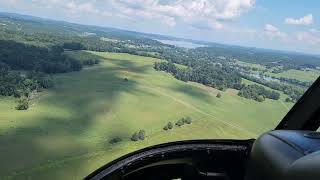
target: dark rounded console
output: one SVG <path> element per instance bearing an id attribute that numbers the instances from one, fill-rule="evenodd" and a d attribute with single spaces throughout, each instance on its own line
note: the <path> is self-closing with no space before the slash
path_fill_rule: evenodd
<path id="1" fill-rule="evenodd" d="M 284 180 L 282 179 L 289 180 L 320 180 L 320 132 L 304 131 L 279 130 L 266 133 L 261 136 L 254 142 L 247 165 L 246 180 Z"/>

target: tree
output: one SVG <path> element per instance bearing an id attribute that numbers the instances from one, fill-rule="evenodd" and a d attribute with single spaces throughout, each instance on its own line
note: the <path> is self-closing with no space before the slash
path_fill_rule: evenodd
<path id="1" fill-rule="evenodd" d="M 47 77 L 42 77 L 44 78 L 41 78 L 37 81 L 39 82 L 41 87 L 47 89 L 53 87 L 54 85 L 53 81 Z"/>
<path id="2" fill-rule="evenodd" d="M 76 50 L 80 50 L 84 49 L 84 47 L 81 43 L 75 42 L 67 42 L 69 43 L 64 43 L 63 46 L 63 48 L 67 49 Z"/>
<path id="3" fill-rule="evenodd" d="M 60 54 L 64 52 L 64 49 L 60 46 L 55 46 L 57 45 L 50 47 L 49 50 L 50 51 L 53 53 L 58 54 Z"/>
<path id="4" fill-rule="evenodd" d="M 180 119 L 176 122 L 177 127 L 178 125 L 179 127 L 184 125 L 184 118 Z"/>
<path id="5" fill-rule="evenodd" d="M 94 62 L 94 64 L 99 64 L 100 62 L 100 60 L 99 59 L 95 59 Z"/>
<path id="6" fill-rule="evenodd" d="M 168 126 L 169 125 L 165 125 L 163 129 L 163 130 L 167 131 L 169 129 Z"/>
<path id="7" fill-rule="evenodd" d="M 222 96 L 220 92 L 216 95 L 217 98 L 221 98 L 221 96 Z"/>
<path id="8" fill-rule="evenodd" d="M 145 131 L 144 130 L 140 130 L 138 133 L 138 137 L 140 140 L 144 140 L 145 138 Z"/>
<path id="9" fill-rule="evenodd" d="M 29 103 L 27 98 L 23 97 L 21 97 L 18 101 L 18 103 L 16 107 L 17 110 L 27 110 L 29 107 Z"/>
<path id="10" fill-rule="evenodd" d="M 190 117 L 186 117 L 185 119 L 184 117 L 184 123 L 189 124 L 193 123 L 192 122 L 192 119 Z"/>
<path id="11" fill-rule="evenodd" d="M 167 127 L 168 125 L 168 129 L 172 129 L 173 127 L 173 123 L 172 122 L 168 122 Z"/>
<path id="12" fill-rule="evenodd" d="M 254 84 L 252 85 L 244 86 L 238 93 L 239 96 L 249 99 L 252 99 L 257 101 L 260 102 L 264 101 L 266 97 L 267 98 L 277 100 L 280 98 L 280 94 L 278 92 L 274 91 L 268 90 L 262 86 Z"/>
<path id="13" fill-rule="evenodd" d="M 173 123 L 172 122 L 168 122 L 164 127 L 163 129 L 167 131 L 168 130 L 172 129 L 173 127 Z"/>
<path id="14" fill-rule="evenodd" d="M 119 137 L 114 137 L 116 138 L 112 138 L 109 142 L 111 144 L 115 144 L 120 142 L 123 140 Z"/>
<path id="15" fill-rule="evenodd" d="M 82 68 L 82 64 L 77 60 L 73 59 L 69 59 L 70 66 L 69 67 L 70 70 L 66 70 L 69 71 L 80 71 Z"/>
<path id="16" fill-rule="evenodd" d="M 23 96 L 24 94 L 23 90 L 19 89 L 15 89 L 13 96 L 16 98 L 19 98 Z"/>
<path id="17" fill-rule="evenodd" d="M 0 61 L 0 77 L 6 75 L 10 69 L 10 68 L 7 64 L 3 63 Z"/>
<path id="18" fill-rule="evenodd" d="M 285 100 L 285 102 L 291 102 L 291 100 L 288 96 Z"/>
<path id="19" fill-rule="evenodd" d="M 259 95 L 256 100 L 256 101 L 261 102 L 263 102 L 265 99 L 263 96 Z"/>
<path id="20" fill-rule="evenodd" d="M 137 132 L 136 132 L 132 135 L 131 140 L 134 141 L 138 141 L 139 140 L 139 136 Z"/>

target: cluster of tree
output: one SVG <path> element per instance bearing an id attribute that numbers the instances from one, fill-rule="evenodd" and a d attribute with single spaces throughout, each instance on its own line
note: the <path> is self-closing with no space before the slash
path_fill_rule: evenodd
<path id="1" fill-rule="evenodd" d="M 160 42 L 137 35 L 133 33 L 125 32 L 118 32 L 114 30 L 108 32 L 98 31 L 91 27 L 91 31 L 96 31 L 93 36 L 79 36 L 81 29 L 84 31 L 90 31 L 90 28 L 84 26 L 66 23 L 62 29 L 61 25 L 56 22 L 49 23 L 46 21 L 41 23 L 42 27 L 38 22 L 26 22 L 22 20 L 18 20 L 19 24 L 23 24 L 24 28 L 20 31 L 15 25 L 3 27 L 0 32 L 0 40 L 7 40 L 44 48 L 48 48 L 53 46 L 57 46 L 63 49 L 74 50 L 85 50 L 115 52 L 127 53 L 140 55 L 143 51 L 143 55 L 154 57 L 156 57 L 149 52 L 154 52 L 167 46 Z M 107 37 L 111 39 L 116 39 L 113 41 L 106 41 L 101 38 Z M 18 19 L 9 19 L 13 22 Z M 73 29 L 75 25 L 78 29 Z M 56 23 L 56 27 L 52 25 Z M 1 16 L 0 21 L 1 23 Z"/>
<path id="2" fill-rule="evenodd" d="M 257 101 L 260 102 L 264 101 L 266 97 L 267 98 L 277 100 L 280 98 L 280 94 L 278 92 L 272 91 L 266 89 L 262 86 L 261 86 L 254 84 L 252 85 L 244 86 L 238 93 L 239 96 L 249 99 L 252 99 Z"/>
<path id="3" fill-rule="evenodd" d="M 235 70 L 227 66 L 219 64 L 200 64 L 192 68 L 177 68 L 174 63 L 170 62 L 155 62 L 154 67 L 157 70 L 161 71 L 165 71 L 172 74 L 176 78 L 183 81 L 191 81 L 196 82 L 216 88 L 220 90 L 224 90 L 228 88 L 242 89 L 241 79 L 238 74 Z"/>
<path id="4" fill-rule="evenodd" d="M 184 117 L 186 118 L 182 118 L 178 120 L 175 124 L 175 125 L 179 127 L 184 125 L 187 124 L 191 124 L 192 123 L 192 119 L 189 117 Z"/>
<path id="5" fill-rule="evenodd" d="M 231 64 L 231 66 L 237 68 L 235 69 L 240 69 L 244 71 L 244 72 L 255 71 L 259 71 L 259 69 L 255 67 L 245 66 L 240 65 L 233 63 L 235 64 Z"/>
<path id="6" fill-rule="evenodd" d="M 108 142 L 111 144 L 115 144 L 120 142 L 123 140 L 119 137 L 115 137 L 113 138 Z"/>
<path id="7" fill-rule="evenodd" d="M 18 98 L 23 96 L 28 97 L 30 97 L 32 92 L 36 91 L 38 92 L 42 90 L 43 89 L 47 89 L 53 86 L 53 81 L 46 75 L 42 73 L 36 72 L 26 72 L 26 74 L 14 71 L 1 71 L 0 74 L 0 95 L 5 96 L 11 96 L 18 97 Z M 0 63 L 0 67 L 4 64 Z M 0 70 L 4 70 L 2 69 L 0 68 Z"/>
<path id="8" fill-rule="evenodd" d="M 10 41 L 0 40 L 0 62 L 7 64 L 11 70 L 17 70 L 36 71 L 48 73 L 61 73 L 81 70 L 82 66 L 80 62 L 67 56 L 62 53 L 64 49 L 58 48 L 60 47 L 55 46 L 48 48 L 38 47 L 26 44 L 18 43 L 14 41 Z"/>
<path id="9" fill-rule="evenodd" d="M 287 97 L 285 100 L 285 102 L 288 102 L 295 103 L 295 100 L 291 98 Z"/>
<path id="10" fill-rule="evenodd" d="M 177 73 L 177 68 L 174 63 L 170 62 L 172 61 L 167 62 L 163 61 L 164 62 L 155 62 L 154 65 L 154 69 L 161 71 L 169 72 L 169 73 L 173 74 L 173 75 Z"/>
<path id="11" fill-rule="evenodd" d="M 132 141 L 137 141 L 146 139 L 145 138 L 145 130 L 139 130 L 139 131 L 134 133 L 131 138 Z"/>
<path id="12" fill-rule="evenodd" d="M 292 102 L 297 102 L 304 93 L 304 90 L 300 88 L 298 88 L 291 86 L 286 86 L 287 88 L 283 90 L 284 93 L 288 95 L 289 95 L 289 96 L 292 100 Z"/>
<path id="13" fill-rule="evenodd" d="M 55 73 L 61 73 L 81 70 L 82 66 L 81 62 L 64 55 L 64 48 L 59 46 L 44 47 L 40 47 L 28 44 L 29 43 L 20 43 L 10 40 L 0 40 L 0 95 L 5 96 L 12 96 L 20 98 L 16 109 L 21 110 L 29 109 L 28 102 L 31 96 L 43 89 L 47 89 L 53 86 L 53 81 L 49 78 L 48 74 Z M 99 60 L 89 60 L 82 63 L 85 65 L 98 64 Z"/>
<path id="14" fill-rule="evenodd" d="M 192 119 L 189 117 L 184 117 L 176 121 L 175 125 L 179 127 L 184 125 L 186 124 L 190 124 L 192 123 Z M 165 131 L 170 130 L 174 127 L 174 124 L 172 122 L 168 122 L 163 128 Z"/>
<path id="15" fill-rule="evenodd" d="M 281 91 L 288 95 L 295 101 L 297 101 L 303 94 L 305 90 L 304 89 L 299 87 L 286 84 L 273 81 L 268 81 L 251 76 L 247 75 L 241 74 L 242 77 L 249 80 L 260 84 L 268 87 L 272 89 Z"/>
<path id="16" fill-rule="evenodd" d="M 194 53 L 202 54 L 202 56 L 210 56 L 223 57 L 226 59 L 237 59 L 244 62 L 261 64 L 263 65 L 267 65 L 270 67 L 281 66 L 285 69 L 291 69 L 306 68 L 306 67 L 310 68 L 314 68 L 320 65 L 319 57 L 309 55 L 294 53 L 289 53 L 285 52 L 268 50 L 252 48 L 248 48 L 235 46 L 219 45 L 214 45 L 210 47 L 202 47 L 196 48 Z"/>
<path id="17" fill-rule="evenodd" d="M 84 48 L 84 47 L 81 43 L 77 42 L 64 42 L 62 47 L 65 49 L 72 50 L 83 50 Z"/>
<path id="18" fill-rule="evenodd" d="M 272 73 L 279 74 L 277 73 L 282 73 L 284 70 L 280 68 L 276 68 L 278 69 L 274 69 L 273 68 Z M 266 68 L 271 68 L 267 66 Z"/>
<path id="19" fill-rule="evenodd" d="M 260 71 L 259 74 L 262 77 L 270 77 L 270 78 L 279 80 L 278 82 L 276 81 L 269 81 L 263 78 L 258 78 L 249 74 L 252 73 L 247 71 L 244 68 L 237 65 L 232 64 L 231 66 L 239 70 L 241 77 L 245 78 L 258 83 L 269 87 L 273 89 L 282 91 L 286 94 L 290 96 L 295 101 L 299 99 L 303 93 L 305 89 L 309 88 L 312 84 L 313 82 L 300 81 L 300 80 L 290 78 L 280 77 L 271 76 L 264 74 L 267 70 Z"/>
<path id="20" fill-rule="evenodd" d="M 168 122 L 163 128 L 165 131 L 169 130 L 173 128 L 173 123 L 172 122 Z"/>
<path id="21" fill-rule="evenodd" d="M 29 100 L 25 97 L 21 97 L 18 101 L 16 108 L 18 110 L 27 110 L 29 107 Z"/>
<path id="22" fill-rule="evenodd" d="M 13 96 L 17 98 L 21 98 L 17 101 L 18 104 L 16 108 L 18 110 L 25 110 L 29 108 L 28 102 L 33 96 L 35 94 L 38 92 L 44 90 L 42 89 L 47 89 L 53 86 L 53 82 L 45 73 L 30 71 L 32 72 L 25 72 L 11 71 L 9 66 L 7 64 L 0 62 L 0 95 L 3 96 Z"/>
<path id="23" fill-rule="evenodd" d="M 154 50 L 160 57 L 169 61 L 180 64 L 191 66 L 193 67 L 194 65 L 205 62 L 217 62 L 224 63 L 232 61 L 236 59 L 244 62 L 253 63 L 264 65 L 268 67 L 268 69 L 281 66 L 282 67 L 281 71 L 292 69 L 315 68 L 316 66 L 320 66 L 320 58 L 313 56 L 293 54 L 288 54 L 280 52 L 275 52 L 256 49 L 250 49 L 241 47 L 222 45 L 207 47 L 201 47 L 193 49 L 185 49 L 176 47 L 157 49 Z M 256 69 L 255 67 L 250 69 Z"/>
<path id="24" fill-rule="evenodd" d="M 311 86 L 313 82 L 300 81 L 300 80 L 288 78 L 280 77 L 279 78 L 275 77 L 274 78 L 278 79 L 282 82 L 284 82 L 295 85 L 305 87 L 307 88 Z"/>

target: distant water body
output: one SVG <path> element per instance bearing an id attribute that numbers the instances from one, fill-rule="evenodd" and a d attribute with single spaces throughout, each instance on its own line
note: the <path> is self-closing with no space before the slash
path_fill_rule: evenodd
<path id="1" fill-rule="evenodd" d="M 201 47 L 205 47 L 206 45 L 191 43 L 193 42 L 181 41 L 168 40 L 164 40 L 154 39 L 165 44 L 173 45 L 175 46 L 187 48 L 194 48 Z"/>

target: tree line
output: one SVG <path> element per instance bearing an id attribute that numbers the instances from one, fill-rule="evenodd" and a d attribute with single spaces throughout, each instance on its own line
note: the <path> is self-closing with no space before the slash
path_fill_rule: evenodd
<path id="1" fill-rule="evenodd" d="M 64 51 L 62 47 L 57 46 L 53 46 L 48 48 L 44 47 L 37 47 L 32 45 L 20 43 L 13 41 L 0 40 L 0 62 L 5 64 L 9 66 L 11 70 L 19 70 L 34 71 L 48 73 L 63 73 L 73 71 L 78 71 L 82 69 L 82 64 L 78 61 L 67 56 L 63 54 Z"/>
<path id="2" fill-rule="evenodd" d="M 10 71 L 10 67 L 6 64 L 0 62 L 0 96 L 13 96 L 19 98 L 16 109 L 21 110 L 25 110 L 29 108 L 29 99 L 32 99 L 36 94 L 44 89 L 47 89 L 53 86 L 53 82 L 50 77 L 44 74 L 44 73 L 32 71 L 33 72 L 24 72 Z"/>
<path id="3" fill-rule="evenodd" d="M 173 129 L 175 124 L 176 127 L 180 127 L 187 124 L 191 124 L 192 122 L 192 118 L 188 117 L 184 117 L 182 118 L 177 120 L 175 123 L 169 122 L 163 127 L 163 130 L 167 131 Z M 145 140 L 146 136 L 146 131 L 142 129 L 140 129 L 140 130 L 133 133 L 130 139 L 132 141 L 141 141 Z M 122 139 L 118 137 L 114 137 L 116 138 L 112 138 L 109 142 L 110 144 L 114 144 L 119 142 L 123 140 Z"/>
<path id="4" fill-rule="evenodd" d="M 184 81 L 191 81 L 196 82 L 222 90 L 229 88 L 241 89 L 242 85 L 241 80 L 237 72 L 227 66 L 219 64 L 200 64 L 192 68 L 177 68 L 175 64 L 169 61 L 170 62 L 154 62 L 154 69 L 160 71 L 164 71 L 170 73 L 177 79 Z"/>
<path id="5" fill-rule="evenodd" d="M 238 73 L 234 71 L 234 69 L 224 66 L 220 64 L 200 65 L 193 68 L 178 68 L 174 63 L 170 62 L 162 61 L 164 62 L 154 62 L 154 69 L 160 71 L 164 71 L 170 73 L 177 79 L 184 81 L 191 81 L 200 83 L 220 90 L 224 90 L 227 88 L 232 88 L 240 90 L 238 94 L 239 96 L 244 97 L 249 99 L 253 99 L 260 102 L 264 101 L 266 97 L 267 98 L 277 100 L 280 98 L 280 94 L 278 92 L 265 89 L 263 86 L 253 85 L 249 85 L 247 86 L 241 83 L 241 79 Z M 220 95 L 216 97 L 221 97 L 221 93 Z"/>
<path id="6" fill-rule="evenodd" d="M 77 71 L 81 70 L 83 65 L 94 65 L 99 63 L 99 60 L 93 59 L 85 60 L 81 62 L 64 54 L 64 46 L 38 47 L 28 44 L 19 43 L 14 41 L 10 41 L 0 40 L 0 95 L 5 96 L 13 96 L 20 99 L 17 102 L 17 110 L 25 110 L 29 108 L 28 102 L 33 96 L 44 89 L 47 89 L 55 85 L 50 77 L 50 74 L 59 73 L 64 73 L 72 71 Z"/>
<path id="7" fill-rule="evenodd" d="M 283 82 L 295 85 L 300 86 L 307 88 L 309 88 L 312 84 L 314 82 L 301 81 L 296 79 L 281 77 L 271 77 L 279 80 L 282 82 Z"/>
<path id="8" fill-rule="evenodd" d="M 251 76 L 243 74 L 241 74 L 242 77 L 249 80 L 268 87 L 275 90 L 281 91 L 285 94 L 289 96 L 293 102 L 296 102 L 303 94 L 305 89 L 294 86 L 286 84 L 273 81 L 268 81 Z"/>
<path id="9" fill-rule="evenodd" d="M 280 94 L 277 92 L 265 89 L 263 86 L 259 86 L 259 85 L 254 84 L 252 85 L 246 85 L 242 88 L 240 90 L 238 93 L 238 95 L 245 98 L 250 99 L 257 100 L 255 101 L 261 102 L 265 100 L 265 98 L 274 99 L 272 100 L 277 100 L 280 98 Z"/>

